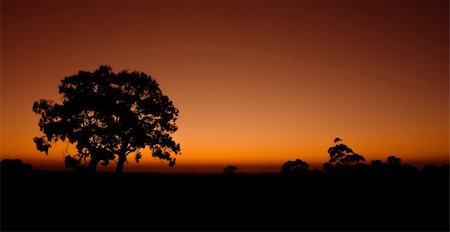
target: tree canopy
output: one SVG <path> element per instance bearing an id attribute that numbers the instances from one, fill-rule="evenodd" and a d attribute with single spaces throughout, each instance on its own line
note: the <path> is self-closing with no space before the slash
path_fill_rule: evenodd
<path id="1" fill-rule="evenodd" d="M 342 143 L 342 139 L 338 138 L 334 139 L 335 146 L 328 148 L 328 152 L 330 156 L 329 164 L 338 163 L 346 165 L 359 163 L 361 161 L 365 161 L 364 157 L 354 152 L 351 148 L 346 145 Z"/>
<path id="2" fill-rule="evenodd" d="M 142 72 L 124 70 L 116 74 L 109 66 L 101 66 L 93 72 L 80 71 L 76 74 L 64 78 L 59 86 L 59 92 L 63 98 L 62 104 L 49 100 L 42 99 L 33 103 L 33 111 L 40 116 L 39 127 L 44 136 L 34 138 L 38 150 L 47 154 L 51 144 L 61 140 L 75 145 L 78 153 L 72 156 L 68 155 L 65 160 L 66 166 L 71 167 L 79 165 L 86 165 L 90 171 L 95 171 L 98 163 L 106 166 L 112 161 L 117 161 L 116 172 L 121 172 L 128 155 L 134 153 L 137 162 L 142 157 L 140 150 L 148 146 L 153 157 L 169 161 L 170 167 L 176 163 L 172 155 L 180 154 L 180 145 L 174 141 L 171 134 L 177 131 L 176 121 L 179 112 L 170 99 L 162 92 L 156 80 Z"/>
<path id="3" fill-rule="evenodd" d="M 295 161 L 288 161 L 284 163 L 281 169 L 282 173 L 289 173 L 296 174 L 304 172 L 307 170 L 309 166 L 308 163 L 300 159 L 296 159 Z"/>

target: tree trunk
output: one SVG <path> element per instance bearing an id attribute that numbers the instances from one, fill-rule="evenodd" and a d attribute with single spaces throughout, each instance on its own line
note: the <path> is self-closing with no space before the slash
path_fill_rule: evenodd
<path id="1" fill-rule="evenodd" d="M 126 160 L 126 155 L 122 154 L 123 155 L 119 155 L 119 157 L 117 165 L 115 171 L 118 174 L 122 174 L 123 172 L 123 167 Z"/>
<path id="2" fill-rule="evenodd" d="M 96 168 L 98 164 L 101 161 L 97 159 L 91 157 L 91 158 L 88 165 L 88 170 L 90 173 L 94 173 L 96 172 Z"/>

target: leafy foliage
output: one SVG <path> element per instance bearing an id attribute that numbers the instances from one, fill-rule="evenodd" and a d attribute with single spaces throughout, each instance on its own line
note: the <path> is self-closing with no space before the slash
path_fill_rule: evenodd
<path id="1" fill-rule="evenodd" d="M 85 161 L 91 171 L 95 171 L 97 165 L 101 160 L 103 165 L 107 165 L 118 157 L 116 171 L 121 173 L 128 154 L 138 152 L 141 148 L 149 147 L 153 156 L 173 163 L 175 159 L 171 155 L 180 153 L 180 145 L 173 140 L 171 136 L 177 129 L 175 122 L 178 116 L 178 111 L 168 97 L 163 94 L 156 81 L 144 73 L 140 72 L 129 72 L 125 70 L 114 74 L 109 66 L 101 66 L 95 72 L 80 71 L 74 75 L 63 78 L 59 87 L 59 93 L 63 95 L 63 103 L 59 104 L 49 100 L 42 99 L 33 103 L 33 111 L 40 116 L 39 127 L 44 134 L 43 136 L 34 138 L 38 150 L 48 153 L 51 144 L 60 140 L 75 144 L 78 152 L 75 156 L 66 158 L 66 166 L 72 166 Z M 136 153 L 136 161 L 140 160 L 141 154 Z"/>

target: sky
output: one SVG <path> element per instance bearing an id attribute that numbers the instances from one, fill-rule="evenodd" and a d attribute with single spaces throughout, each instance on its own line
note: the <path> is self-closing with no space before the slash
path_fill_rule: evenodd
<path id="1" fill-rule="evenodd" d="M 314 0 L 109 0 L 1 0 L 1 138 L 0 151 L 1 159 L 19 158 L 39 169 L 64 169 L 63 160 L 66 144 L 59 143 L 51 149 L 48 156 L 37 151 L 32 138 L 40 135 L 37 116 L 32 111 L 32 102 L 41 99 L 61 100 L 57 87 L 62 79 L 81 70 L 93 71 L 103 64 L 110 65 L 116 73 L 124 69 L 142 71 L 156 79 L 163 91 L 180 111 L 175 138 L 181 145 L 182 152 L 173 168 L 145 153 L 141 163 L 136 165 L 131 156 L 124 171 L 219 172 L 227 165 L 236 165 L 239 171 L 254 172 L 279 171 L 283 162 L 299 158 L 318 168 L 329 159 L 327 151 L 336 136 L 367 160 L 384 159 L 389 155 L 395 155 L 407 163 L 449 163 L 449 2 L 439 0 Z"/>

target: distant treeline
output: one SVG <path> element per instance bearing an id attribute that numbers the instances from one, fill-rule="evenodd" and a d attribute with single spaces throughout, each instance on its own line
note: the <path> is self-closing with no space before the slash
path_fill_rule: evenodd
<path id="1" fill-rule="evenodd" d="M 432 164 L 423 165 L 422 170 L 414 166 L 402 163 L 402 159 L 392 155 L 387 157 L 385 161 L 379 160 L 373 160 L 368 164 L 363 162 L 367 160 L 361 155 L 356 153 L 348 146 L 342 143 L 342 139 L 338 138 L 334 138 L 334 145 L 327 150 L 330 157 L 329 161 L 323 164 L 323 171 L 318 169 L 310 170 L 309 168 L 309 164 L 301 159 L 297 159 L 293 161 L 288 161 L 283 164 L 281 168 L 281 173 L 287 175 L 310 175 L 315 173 L 318 174 L 323 172 L 333 174 L 360 174 L 401 174 L 405 175 L 417 173 L 421 172 L 429 174 L 449 174 L 449 165 L 446 164 L 439 166 Z M 224 174 L 236 174 L 238 169 L 236 166 L 231 165 L 224 168 Z"/>
<path id="2" fill-rule="evenodd" d="M 291 161 L 287 161 L 280 167 L 280 173 L 284 175 L 307 175 L 323 173 L 336 174 L 386 174 L 412 174 L 421 172 L 431 174 L 449 174 L 449 164 L 444 164 L 439 166 L 435 164 L 429 164 L 425 165 L 421 168 L 408 164 L 402 163 L 402 159 L 392 155 L 387 157 L 385 161 L 379 160 L 373 160 L 368 164 L 363 156 L 354 152 L 351 148 L 344 144 L 340 138 L 334 138 L 334 146 L 328 148 L 328 153 L 330 157 L 329 161 L 323 164 L 322 170 L 318 169 L 310 170 L 308 162 L 298 159 Z M 5 159 L 0 162 L 1 173 L 26 173 L 32 171 L 32 166 L 17 159 Z M 223 173 L 227 175 L 242 174 L 246 174 L 238 171 L 238 166 L 230 165 L 223 168 Z M 74 166 L 69 165 L 72 170 L 79 173 L 89 172 L 88 168 L 82 165 Z M 66 157 L 66 163 L 68 162 Z"/>

